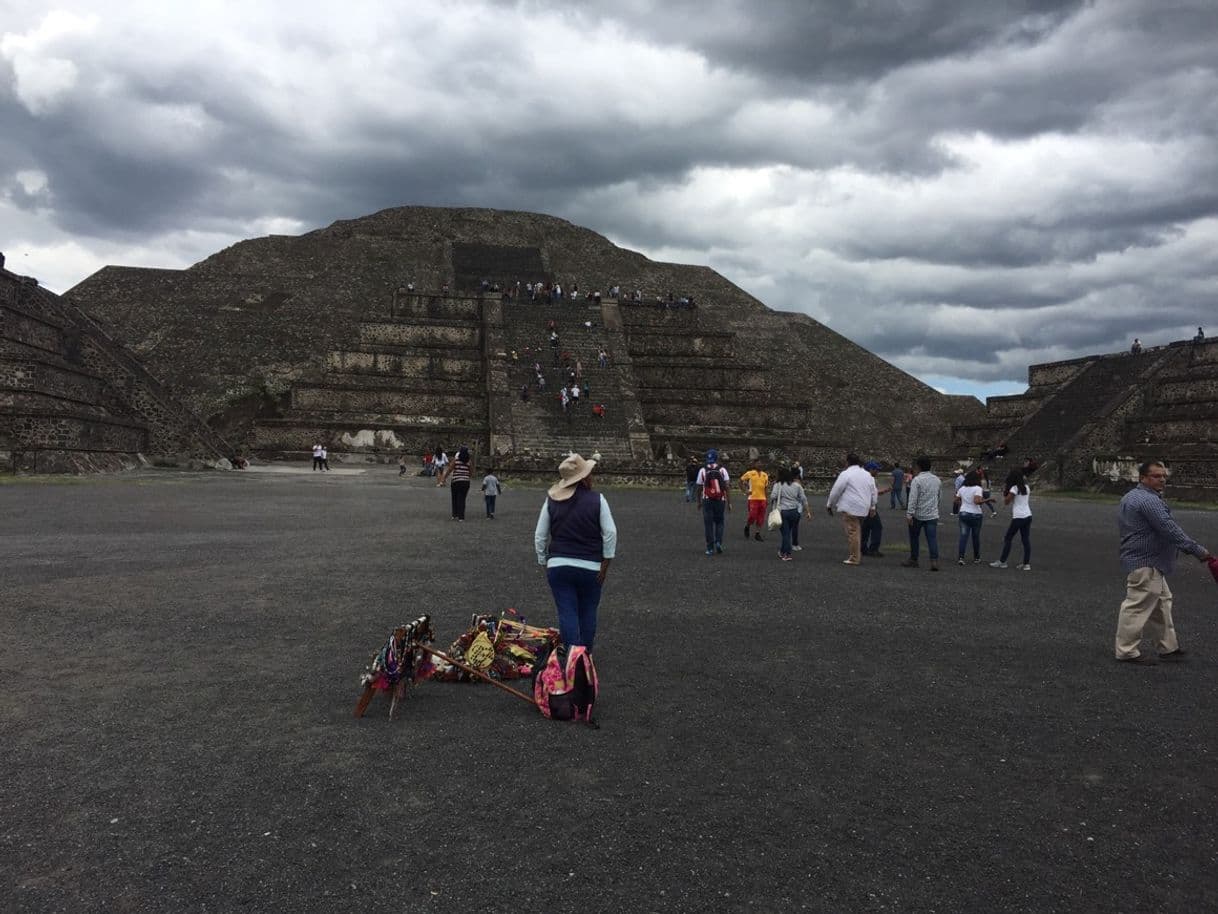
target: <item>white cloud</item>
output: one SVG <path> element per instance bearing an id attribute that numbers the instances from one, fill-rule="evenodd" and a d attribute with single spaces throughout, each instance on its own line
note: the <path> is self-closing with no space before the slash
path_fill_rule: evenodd
<path id="1" fill-rule="evenodd" d="M 0 55 L 11 67 L 14 94 L 23 106 L 35 117 L 51 111 L 77 87 L 79 69 L 71 59 L 55 52 L 65 45 L 70 48 L 93 31 L 97 21 L 95 17 L 77 15 L 68 11 L 56 10 L 47 14 L 37 27 L 26 33 L 4 33 L 0 38 Z"/>

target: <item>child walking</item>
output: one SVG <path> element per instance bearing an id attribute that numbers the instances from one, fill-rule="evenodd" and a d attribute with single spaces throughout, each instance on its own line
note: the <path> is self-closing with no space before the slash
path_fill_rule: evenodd
<path id="1" fill-rule="evenodd" d="M 492 471 L 487 473 L 482 482 L 481 488 L 484 494 L 484 498 L 486 507 L 486 515 L 487 519 L 494 519 L 497 497 L 504 488 Z"/>

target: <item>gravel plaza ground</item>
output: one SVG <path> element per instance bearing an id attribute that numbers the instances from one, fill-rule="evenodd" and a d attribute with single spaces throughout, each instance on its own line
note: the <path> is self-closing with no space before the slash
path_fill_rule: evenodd
<path id="1" fill-rule="evenodd" d="M 817 495 L 794 562 L 778 562 L 776 534 L 761 544 L 743 539 L 743 500 L 729 516 L 726 555 L 704 557 L 700 516 L 674 491 L 606 490 L 621 534 L 599 616 L 600 729 L 552 722 L 486 685 L 422 683 L 392 723 L 379 698 L 363 720 L 352 719 L 360 671 L 396 622 L 430 611 L 443 649 L 476 613 L 516 607 L 535 623 L 553 624 L 553 607 L 530 543 L 543 490 L 508 488 L 490 522 L 473 487 L 466 522 L 451 522 L 447 490 L 378 466 L 364 473 L 143 471 L 119 477 L 0 484 L 0 912 L 447 911 L 1197 912 L 1218 910 L 1218 590 L 1202 565 L 1184 558 L 1171 581 L 1187 663 L 1144 668 L 1116 664 L 1111 648 L 1122 584 L 1112 503 L 1033 497 L 1033 571 L 954 564 L 955 519 L 942 520 L 943 571 L 904 569 L 904 514 L 884 509 L 886 557 L 845 568 L 844 535 Z M 1177 520 L 1200 542 L 1218 549 L 1218 513 L 1174 505 Z M 1007 513 L 983 526 L 984 559 L 996 558 Z"/>

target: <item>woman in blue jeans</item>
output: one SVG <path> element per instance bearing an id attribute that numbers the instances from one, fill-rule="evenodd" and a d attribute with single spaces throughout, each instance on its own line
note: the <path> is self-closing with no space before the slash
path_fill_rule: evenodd
<path id="1" fill-rule="evenodd" d="M 610 563 L 615 554 L 617 531 L 607 501 L 593 490 L 591 474 L 597 463 L 572 453 L 559 466 L 560 480 L 549 489 L 538 519 L 534 539 L 538 564 L 544 567 L 556 606 L 561 642 L 568 646 L 583 646 L 591 653 L 596 632 L 598 606 Z"/>
<path id="2" fill-rule="evenodd" d="M 1001 556 L 997 561 L 990 563 L 991 567 L 1006 568 L 1014 537 L 1018 533 L 1021 538 L 1023 557 L 1023 562 L 1018 566 L 1021 570 L 1030 571 L 1031 546 L 1030 539 L 1030 528 L 1032 517 L 1030 506 L 1030 489 L 1021 470 L 1013 468 L 1008 475 L 1004 484 L 1004 503 L 1012 506 L 1012 519 L 1004 536 Z"/>
<path id="3" fill-rule="evenodd" d="M 966 547 L 971 537 L 973 553 L 973 564 L 981 563 L 980 548 L 980 533 L 983 520 L 982 505 L 986 502 L 978 473 L 972 470 L 965 477 L 963 484 L 956 494 L 960 501 L 958 519 L 960 532 L 958 550 L 958 565 L 964 565 Z"/>
<path id="4" fill-rule="evenodd" d="M 792 551 L 801 549 L 798 544 L 798 529 L 801 513 L 812 519 L 805 493 L 802 486 L 790 468 L 782 467 L 778 473 L 778 480 L 772 487 L 770 499 L 770 509 L 777 507 L 782 517 L 781 542 L 778 555 L 783 562 L 793 560 Z"/>

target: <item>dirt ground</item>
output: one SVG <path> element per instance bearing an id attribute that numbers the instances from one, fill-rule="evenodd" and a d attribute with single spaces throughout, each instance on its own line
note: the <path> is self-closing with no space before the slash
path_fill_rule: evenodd
<path id="1" fill-rule="evenodd" d="M 552 722 L 487 686 L 423 683 L 392 723 L 379 699 L 364 720 L 352 719 L 360 671 L 395 623 L 430 611 L 443 647 L 478 613 L 516 607 L 532 621 L 553 623 L 553 607 L 530 542 L 543 491 L 508 489 L 492 522 L 472 495 L 466 523 L 449 521 L 448 491 L 380 467 L 363 474 L 145 472 L 120 477 L 0 487 L 0 912 L 457 911 L 1191 912 L 1218 909 L 1218 588 L 1198 563 L 1184 558 L 1171 582 L 1188 663 L 1135 668 L 1113 662 L 1112 639 L 1122 588 L 1112 504 L 1033 498 L 1033 572 L 954 565 L 955 524 L 945 517 L 943 571 L 903 569 L 904 515 L 884 509 L 887 557 L 845 568 L 842 530 L 819 506 L 793 563 L 778 562 L 775 535 L 762 544 L 743 539 L 743 503 L 729 517 L 725 556 L 705 558 L 699 516 L 674 492 L 608 490 L 621 541 L 603 600 L 597 649 L 601 729 Z M 1218 550 L 1218 513 L 1175 507 L 1177 519 L 1199 540 Z M 996 557 L 1006 513 L 983 527 L 985 560 Z"/>

